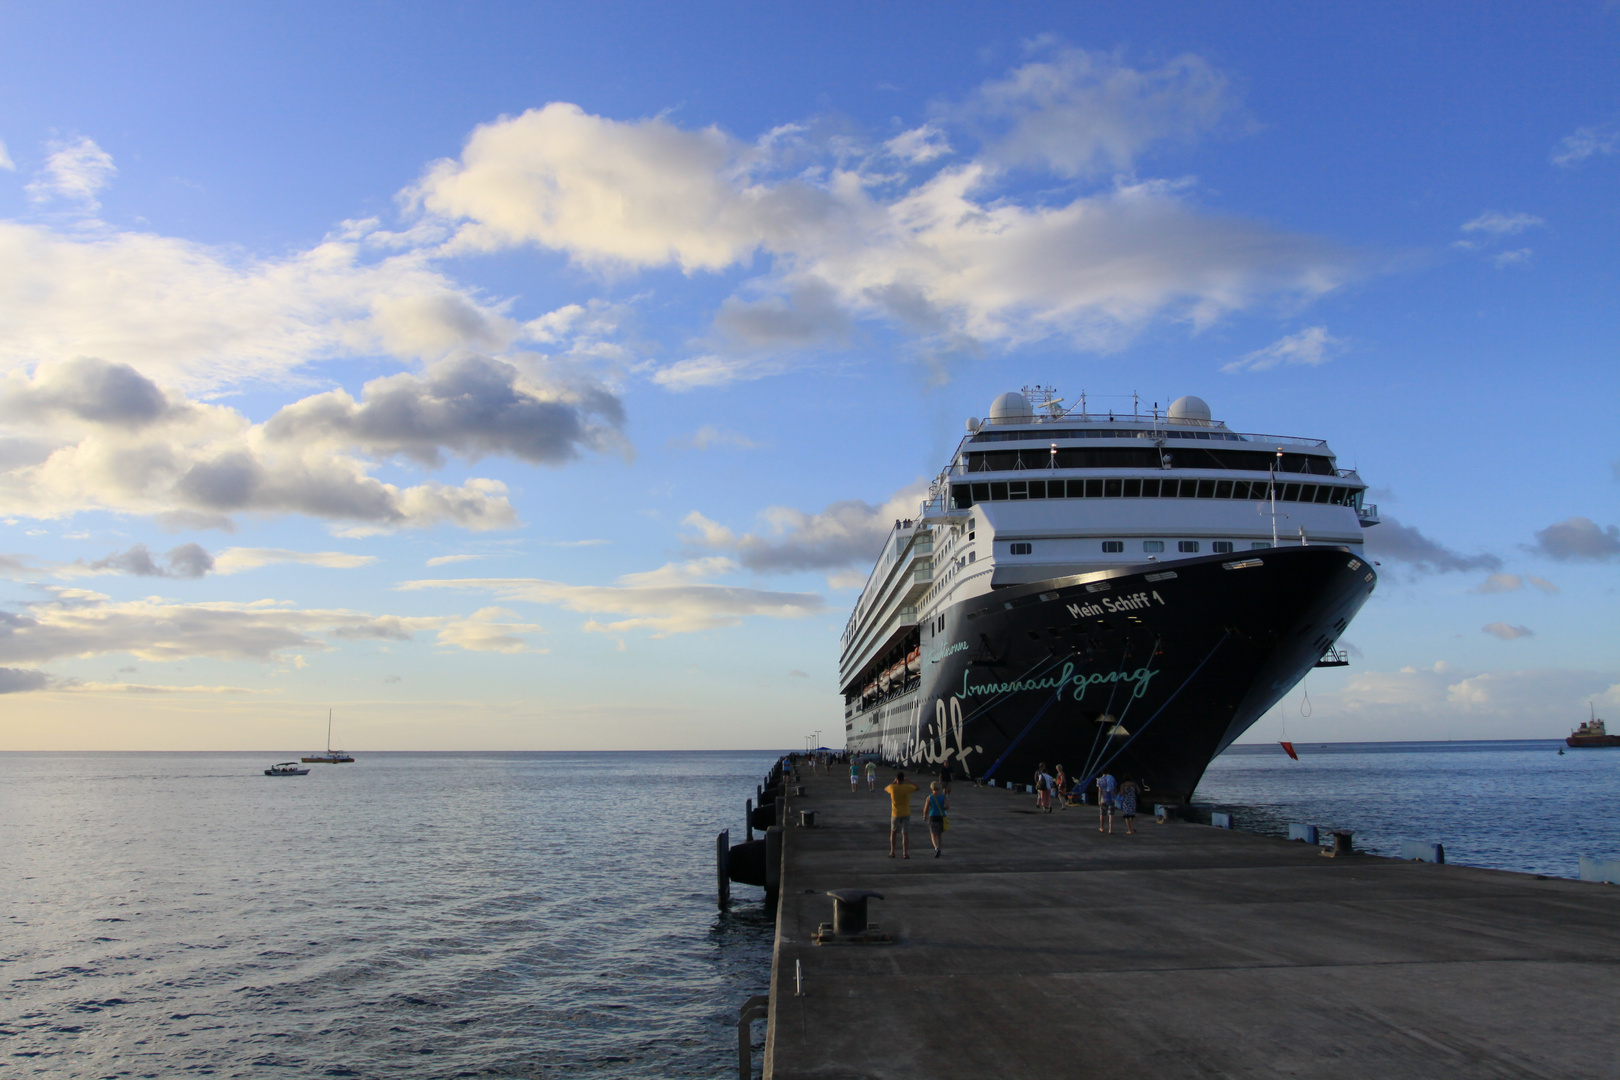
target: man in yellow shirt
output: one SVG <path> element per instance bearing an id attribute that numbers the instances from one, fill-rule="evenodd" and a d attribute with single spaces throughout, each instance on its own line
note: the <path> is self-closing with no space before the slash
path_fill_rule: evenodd
<path id="1" fill-rule="evenodd" d="M 907 827 L 910 815 L 910 795 L 918 790 L 917 786 L 907 782 L 903 772 L 897 772 L 894 781 L 884 789 L 891 797 L 891 825 L 889 839 L 890 848 L 889 857 L 895 857 L 895 839 L 897 832 L 901 842 L 902 858 L 909 859 Z"/>

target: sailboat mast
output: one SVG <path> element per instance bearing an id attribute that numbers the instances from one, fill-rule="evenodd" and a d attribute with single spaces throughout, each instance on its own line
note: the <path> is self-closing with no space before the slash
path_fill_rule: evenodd
<path id="1" fill-rule="evenodd" d="M 331 745 L 332 711 L 329 707 L 329 722 L 328 729 L 327 752 L 330 756 L 332 752 Z"/>

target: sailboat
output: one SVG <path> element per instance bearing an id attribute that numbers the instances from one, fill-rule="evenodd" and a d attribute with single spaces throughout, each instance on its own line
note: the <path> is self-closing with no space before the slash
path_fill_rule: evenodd
<path id="1" fill-rule="evenodd" d="M 332 712 L 329 708 L 329 715 L 327 748 L 324 754 L 317 754 L 301 758 L 301 763 L 352 763 L 355 759 L 344 751 L 334 751 L 331 746 Z"/>

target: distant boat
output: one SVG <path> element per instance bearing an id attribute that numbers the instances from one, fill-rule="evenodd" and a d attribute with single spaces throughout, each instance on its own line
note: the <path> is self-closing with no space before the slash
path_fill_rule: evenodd
<path id="1" fill-rule="evenodd" d="M 299 768 L 298 763 L 290 761 L 276 764 L 264 770 L 264 776 L 299 776 L 308 774 L 310 770 L 306 768 Z"/>
<path id="2" fill-rule="evenodd" d="M 355 759 L 344 751 L 334 751 L 331 746 L 332 713 L 329 708 L 329 718 L 327 748 L 324 754 L 317 754 L 301 758 L 302 763 L 352 763 Z"/>
<path id="3" fill-rule="evenodd" d="M 1572 748 L 1593 748 L 1620 747 L 1620 735 L 1607 734 L 1605 722 L 1595 717 L 1595 707 L 1589 702 L 1590 719 L 1582 723 L 1565 741 L 1566 745 Z"/>

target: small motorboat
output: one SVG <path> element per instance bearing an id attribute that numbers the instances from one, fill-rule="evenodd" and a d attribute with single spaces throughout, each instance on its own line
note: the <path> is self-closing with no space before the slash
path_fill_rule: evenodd
<path id="1" fill-rule="evenodd" d="M 307 775 L 311 770 L 299 767 L 299 763 L 290 761 L 276 764 L 264 770 L 265 776 L 298 776 Z"/>

